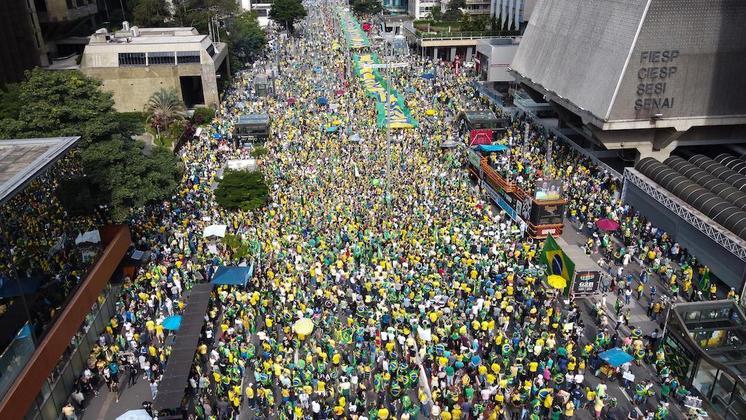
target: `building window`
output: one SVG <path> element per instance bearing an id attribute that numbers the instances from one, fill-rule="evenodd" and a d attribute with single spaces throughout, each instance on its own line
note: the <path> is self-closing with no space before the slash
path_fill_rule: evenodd
<path id="1" fill-rule="evenodd" d="M 118 56 L 119 62 L 119 66 L 146 66 L 146 53 L 119 53 Z"/>
<path id="2" fill-rule="evenodd" d="M 207 48 L 206 50 L 210 57 L 213 57 L 215 53 L 215 50 L 213 45 L 211 43 Z"/>
<path id="3" fill-rule="evenodd" d="M 149 52 L 148 55 L 148 65 L 175 65 L 175 56 L 174 52 Z"/>
<path id="4" fill-rule="evenodd" d="M 178 64 L 200 63 L 200 55 L 199 51 L 178 51 L 177 54 L 177 60 Z"/>

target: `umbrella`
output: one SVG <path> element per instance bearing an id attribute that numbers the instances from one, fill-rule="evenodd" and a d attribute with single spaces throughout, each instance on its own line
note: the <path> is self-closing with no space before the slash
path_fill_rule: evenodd
<path id="1" fill-rule="evenodd" d="M 618 230 L 619 228 L 619 223 L 613 220 L 604 218 L 606 219 L 599 219 L 596 223 L 597 227 L 603 231 L 609 232 Z"/>
<path id="2" fill-rule="evenodd" d="M 293 327 L 293 331 L 297 334 L 301 335 L 306 336 L 310 335 L 314 328 L 314 325 L 311 319 L 307 318 L 302 318 L 294 323 Z"/>
<path id="3" fill-rule="evenodd" d="M 436 111 L 433 109 L 429 109 L 425 111 L 425 114 L 428 116 L 432 116 L 436 115 Z"/>
<path id="4" fill-rule="evenodd" d="M 164 319 L 162 323 L 160 324 L 162 325 L 164 329 L 174 331 L 179 329 L 182 320 L 182 316 L 178 315 L 173 315 Z"/>
<path id="5" fill-rule="evenodd" d="M 115 419 L 117 420 L 151 420 L 152 418 L 145 409 L 137 409 L 135 410 L 129 410 Z"/>
<path id="6" fill-rule="evenodd" d="M 292 105 L 296 102 L 296 98 L 292 97 L 291 97 L 287 99 L 287 103 L 288 105 Z"/>
<path id="7" fill-rule="evenodd" d="M 326 131 L 327 133 L 336 132 L 338 128 L 337 126 L 328 126 L 326 129 Z"/>
<path id="8" fill-rule="evenodd" d="M 431 80 L 435 78 L 435 75 L 432 73 L 423 73 L 421 77 L 426 80 Z"/>
<path id="9" fill-rule="evenodd" d="M 634 360 L 633 356 L 627 353 L 620 348 L 616 347 L 609 350 L 602 352 L 599 357 L 613 367 L 617 367 Z"/>
<path id="10" fill-rule="evenodd" d="M 341 89 L 337 90 L 336 89 L 335 93 L 337 96 L 341 96 L 345 94 L 345 90 Z"/>
<path id="11" fill-rule="evenodd" d="M 567 282 L 566 279 L 561 276 L 557 275 L 550 275 L 547 277 L 548 283 L 551 287 L 552 287 L 556 289 L 563 289 L 567 286 Z"/>
<path id="12" fill-rule="evenodd" d="M 323 106 L 328 104 L 328 99 L 325 97 L 319 97 L 317 100 L 317 104 Z"/>
<path id="13" fill-rule="evenodd" d="M 332 121 L 332 125 L 338 126 L 342 124 L 342 121 L 338 119 L 336 119 Z"/>
<path id="14" fill-rule="evenodd" d="M 221 139 L 222 137 L 223 136 L 219 133 L 214 133 L 213 136 L 213 138 L 217 139 Z"/>

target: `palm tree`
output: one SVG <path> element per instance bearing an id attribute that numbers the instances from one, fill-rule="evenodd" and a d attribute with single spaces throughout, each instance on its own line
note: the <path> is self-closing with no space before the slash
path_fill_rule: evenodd
<path id="1" fill-rule="evenodd" d="M 145 111 L 148 115 L 147 122 L 152 125 L 156 129 L 159 136 L 162 128 L 168 128 L 173 121 L 185 119 L 185 107 L 183 102 L 174 88 L 169 89 L 163 88 L 158 91 L 154 92 L 149 99 L 145 107 Z"/>

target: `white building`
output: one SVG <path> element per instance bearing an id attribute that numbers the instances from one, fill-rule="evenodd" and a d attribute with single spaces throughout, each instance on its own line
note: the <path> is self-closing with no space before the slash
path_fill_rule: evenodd
<path id="1" fill-rule="evenodd" d="M 409 0 L 408 3 L 408 14 L 416 19 L 429 19 L 431 12 L 434 8 L 441 8 L 441 0 Z"/>
<path id="2" fill-rule="evenodd" d="M 272 6 L 272 0 L 239 0 L 240 2 L 241 9 L 247 11 L 253 11 L 257 16 L 258 22 L 261 27 L 265 27 L 268 26 L 270 20 L 269 17 L 269 12 Z"/>
<path id="3" fill-rule="evenodd" d="M 195 28 L 145 28 L 131 27 L 125 22 L 124 30 L 112 33 L 102 28 L 95 32 L 86 46 L 80 64 L 80 69 L 84 74 L 102 81 L 102 90 L 112 91 L 116 109 L 121 112 L 142 111 L 151 94 L 163 88 L 172 88 L 180 95 L 189 109 L 198 106 L 217 106 L 219 102 L 218 78 L 228 76 L 227 44 L 214 42 L 206 35 L 201 35 Z"/>
<path id="4" fill-rule="evenodd" d="M 527 24 L 534 8 L 537 0 L 490 0 L 490 15 L 499 18 L 503 25 L 503 28 L 509 30 L 519 30 Z"/>

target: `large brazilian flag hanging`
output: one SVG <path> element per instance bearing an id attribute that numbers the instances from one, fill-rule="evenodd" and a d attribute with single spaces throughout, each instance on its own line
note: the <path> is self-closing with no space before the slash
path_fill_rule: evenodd
<path id="1" fill-rule="evenodd" d="M 540 257 L 540 262 L 541 262 L 547 265 L 547 275 L 558 275 L 567 280 L 568 285 L 571 283 L 575 268 L 575 264 L 567 256 L 550 234 L 545 241 Z"/>

